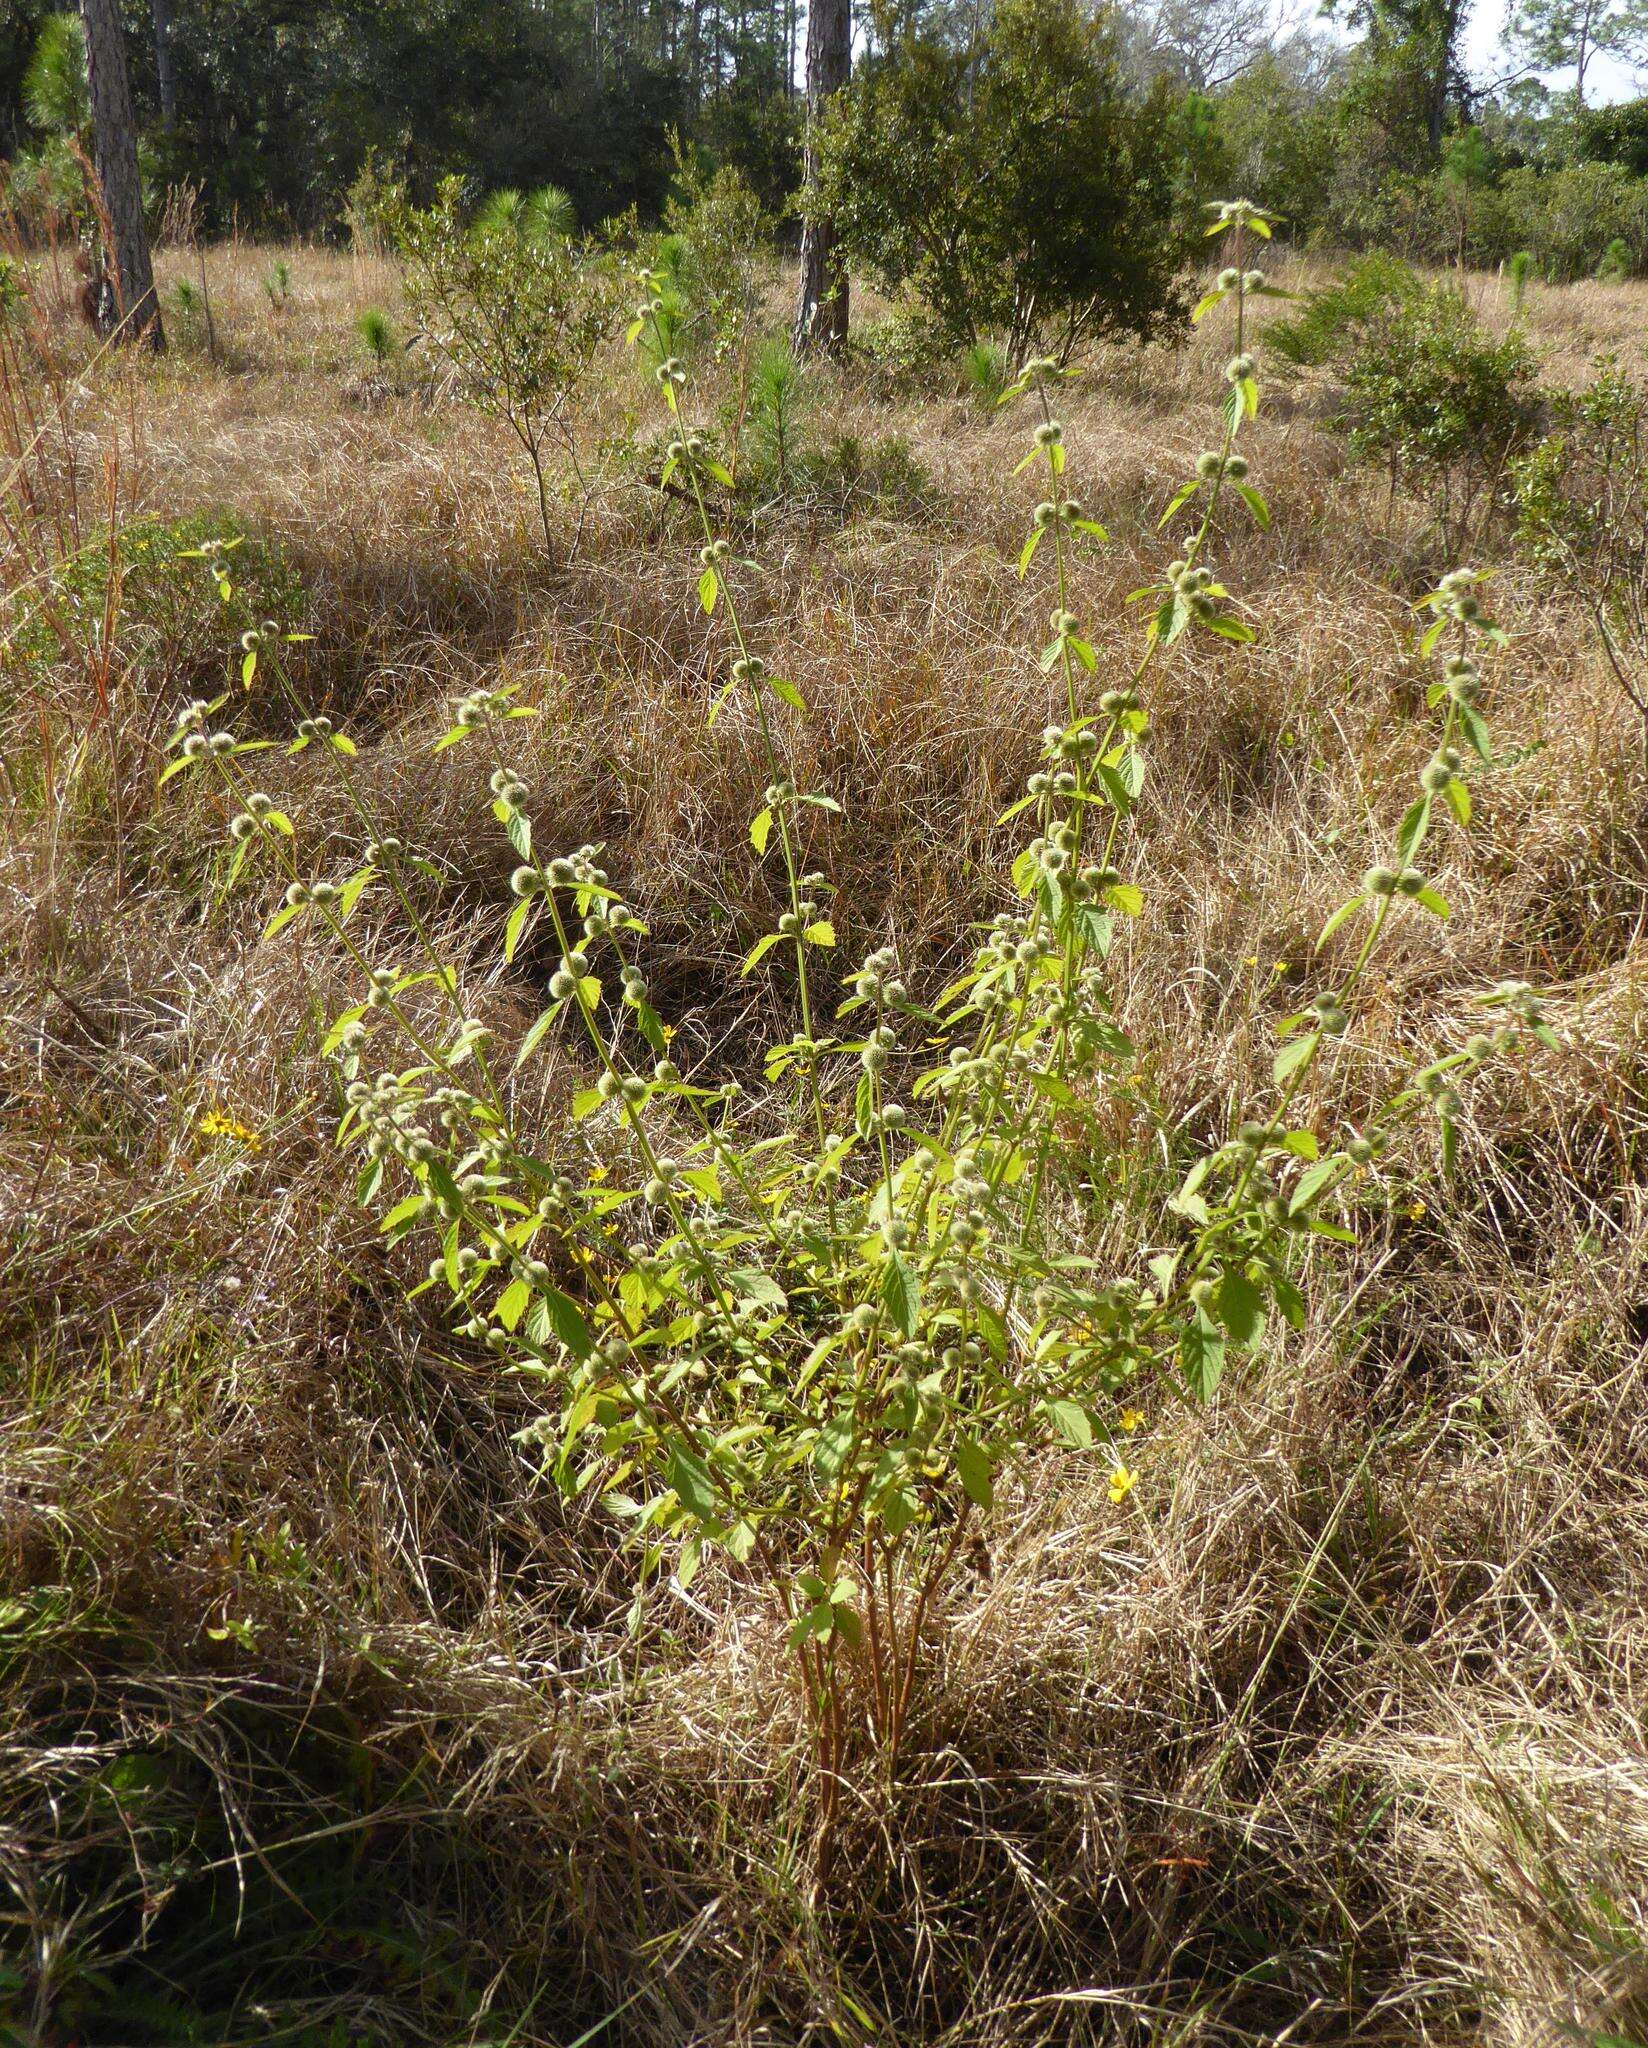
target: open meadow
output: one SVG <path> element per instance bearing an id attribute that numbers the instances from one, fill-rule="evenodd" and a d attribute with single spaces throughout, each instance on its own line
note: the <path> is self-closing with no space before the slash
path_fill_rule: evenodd
<path id="1" fill-rule="evenodd" d="M 1162 512 L 1220 433 L 1235 306 L 1150 341 L 1091 344 L 999 406 L 989 380 L 862 346 L 755 395 L 748 470 L 724 484 L 732 367 L 603 341 L 539 496 L 522 449 L 423 340 L 397 264 L 368 250 L 234 241 L 156 254 L 169 352 L 111 349 L 74 316 L 74 273 L 43 266 L 0 346 L 0 815 L 0 2016 L 28 2043 L 761 2044 L 1638 2044 L 1648 2040 L 1648 1284 L 1642 969 L 1648 830 L 1643 733 L 1576 583 L 1526 544 L 1500 470 L 1446 505 L 1335 429 L 1345 375 L 1267 346 L 1310 297 L 1245 306 L 1259 406 L 1240 436 L 1263 522 L 1225 490 L 1204 542 L 1242 636 L 1167 633 L 1134 681 L 1181 532 Z M 1103 699 L 1107 851 L 1047 1031 L 985 1074 L 1038 1137 L 961 1153 L 936 1085 L 980 940 L 1039 973 L 1035 919 L 1062 915 L 1048 805 L 1084 791 Z M 1454 276 L 1489 340 L 1524 339 L 1538 421 L 1608 353 L 1641 384 L 1647 282 L 1522 283 Z M 619 976 L 575 952 L 534 869 L 584 848 L 594 952 L 612 890 L 658 1042 L 618 1039 Z M 803 1287 L 783 1165 L 837 1152 L 807 1187 L 868 1189 L 870 1222 L 826 1237 Z M 891 1143 L 977 1175 L 977 1210 L 905 1226 Z M 1097 1325 L 1130 1333 L 1073 1395 L 1037 1377 L 1042 1433 L 1013 1420 L 1016 1382 L 1078 1365 Z M 633 1398 L 622 1330 L 704 1274 Z M 864 1423 L 841 1346 L 882 1318 L 900 1344 Z M 540 1195 L 548 1228 L 493 1309 L 474 1278 Z M 375 1074 L 459 1076 L 408 1141 Z M 994 1234 L 1008 1263 L 944 1292 L 935 1244 Z M 1393 854 L 1424 772 L 1439 801 L 1408 890 Z M 743 1415 L 800 1448 L 759 1497 Z M 837 1533 L 788 1592 L 785 1515 Z M 1482 615 L 1480 691 L 1431 688 Z M 1283 254 L 1269 282 L 1305 296 L 1344 266 Z M 1067 1059 L 1082 976 L 1104 1016 L 1102 1041 Z M 1193 1165 L 1237 1159 L 1230 1221 Z M 183 742 L 221 727 L 261 752 L 217 758 Z M 1479 719 L 1487 758 L 1434 767 Z M 477 1237 L 459 1227 L 530 1156 Z"/>

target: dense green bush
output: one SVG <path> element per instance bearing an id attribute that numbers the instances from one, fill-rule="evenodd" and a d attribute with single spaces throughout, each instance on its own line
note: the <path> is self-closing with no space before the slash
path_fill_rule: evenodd
<path id="1" fill-rule="evenodd" d="M 1339 356 L 1368 322 L 1392 306 L 1412 297 L 1421 288 L 1414 272 L 1398 259 L 1376 252 L 1363 257 L 1331 285 L 1306 292 L 1301 312 L 1270 324 L 1265 333 L 1266 343 L 1287 361 L 1299 367 L 1320 366 Z"/>
<path id="2" fill-rule="evenodd" d="M 1594 274 L 1616 241 L 1622 245 L 1630 271 L 1639 271 L 1648 260 L 1648 184 L 1618 163 L 1584 162 L 1546 170 L 1524 167 L 1507 172 L 1500 189 L 1503 248 L 1494 254 L 1525 246 L 1548 278 L 1565 280 Z"/>
<path id="3" fill-rule="evenodd" d="M 957 345 L 1001 329 L 1016 360 L 1033 338 L 1063 354 L 1085 333 L 1149 334 L 1179 308 L 1178 278 L 1190 244 L 1181 193 L 1188 143 L 1174 96 L 1165 83 L 1142 97 L 1123 79 L 1111 30 L 1068 0 L 1008 0 L 963 47 L 915 34 L 863 65 L 825 133 L 821 189 L 849 255 L 889 291 L 909 290 L 934 313 Z"/>
<path id="4" fill-rule="evenodd" d="M 1518 330 L 1496 342 L 1485 336 L 1466 298 L 1448 287 L 1420 286 L 1388 301 L 1360 328 L 1344 369 L 1344 397 L 1335 422 L 1359 457 L 1387 465 L 1393 489 L 1404 486 L 1424 500 L 1448 550 L 1463 549 L 1491 513 L 1509 461 L 1533 433 L 1538 413 L 1530 389 L 1536 365 L 1531 347 Z"/>

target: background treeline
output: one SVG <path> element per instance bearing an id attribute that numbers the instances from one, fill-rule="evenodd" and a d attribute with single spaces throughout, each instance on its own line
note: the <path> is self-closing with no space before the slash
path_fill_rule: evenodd
<path id="1" fill-rule="evenodd" d="M 331 234 L 341 229 L 350 188 L 374 166 L 392 165 L 425 195 L 449 172 L 485 191 L 556 183 L 588 229 L 633 207 L 644 223 L 658 220 L 677 174 L 677 139 L 709 163 L 738 168 L 774 223 L 786 221 L 801 178 L 803 0 L 124 0 L 146 178 L 157 208 L 169 186 L 198 185 L 208 228 Z M 1461 0 L 1349 0 L 1336 23 L 1281 31 L 1267 0 L 1240 0 L 1216 13 L 1180 0 L 1144 0 L 1092 17 L 1113 83 L 1105 93 L 1112 144 L 1125 116 L 1127 174 L 1153 191 L 1169 183 L 1181 208 L 1216 192 L 1250 190 L 1277 209 L 1295 241 L 1392 249 L 1413 259 L 1497 263 L 1524 251 L 1551 278 L 1648 267 L 1648 101 L 1595 107 L 1599 56 L 1629 66 L 1648 49 L 1643 0 L 1519 0 L 1506 30 L 1503 86 L 1472 80 L 1463 64 Z M 850 160 L 867 210 L 879 197 L 862 179 L 898 164 L 922 117 L 932 137 L 967 127 L 994 68 L 1024 62 L 982 1 L 892 0 L 857 18 Z M 73 57 L 42 0 L 17 0 L 0 26 L 0 154 L 11 161 L 10 200 L 25 221 L 77 190 L 62 67 Z M 1062 122 L 1069 161 L 1049 161 L 1050 187 L 1092 183 L 1076 154 L 1096 138 L 1083 122 Z M 1541 67 L 1578 80 L 1555 94 L 1539 82 Z"/>

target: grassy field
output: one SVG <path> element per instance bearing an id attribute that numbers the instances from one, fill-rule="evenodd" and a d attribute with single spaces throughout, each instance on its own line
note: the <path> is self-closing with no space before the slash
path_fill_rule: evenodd
<path id="1" fill-rule="evenodd" d="M 316 1026 L 352 996 L 350 964 L 303 927 L 262 942 L 272 893 L 224 894 L 223 806 L 155 786 L 178 705 L 223 688 L 244 626 L 278 617 L 308 700 L 352 732 L 372 804 L 442 870 L 434 918 L 475 1013 L 510 1040 L 541 1007 L 532 967 L 499 962 L 512 857 L 488 818 L 484 763 L 430 750 L 455 696 L 507 681 L 535 708 L 519 756 L 554 841 L 597 840 L 650 928 L 648 971 L 680 1023 L 676 1058 L 745 1058 L 789 984 L 739 967 L 778 907 L 747 840 L 767 770 L 737 709 L 709 726 L 711 632 L 694 598 L 698 537 L 656 492 L 656 397 L 615 348 L 581 427 L 592 496 L 575 561 L 546 566 L 535 501 L 505 435 L 464 409 L 418 348 L 376 368 L 354 330 L 368 306 L 408 331 L 388 265 L 297 247 L 283 307 L 263 289 L 274 250 L 208 251 L 208 299 L 159 364 L 104 358 L 64 319 L 55 376 L 9 377 L 0 946 L 0 1876 L 0 2012 L 26 2043 L 1126 2043 L 1639 2044 L 1648 2040 L 1648 1301 L 1640 948 L 1648 865 L 1641 739 L 1586 628 L 1496 536 L 1492 608 L 1511 634 L 1485 695 L 1499 754 L 1440 876 L 1453 917 L 1401 923 L 1355 1025 L 1372 1048 L 1426 1046 L 1472 1025 L 1468 993 L 1512 975 L 1547 989 L 1560 1052 L 1519 1055 L 1467 1095 L 1455 1178 L 1415 1132 L 1381 1220 L 1323 1266 L 1308 1327 L 1233 1371 L 1206 1407 L 1136 1388 L 1123 1501 L 1092 1458 L 1054 1453 L 1006 1481 L 926 1642 L 914 1728 L 894 1779 L 855 1777 L 827 1860 L 817 1854 L 794 1672 L 769 1614 L 729 1570 L 652 1589 L 632 1627 L 633 1575 L 608 1520 L 557 1495 L 517 1436 L 537 1414 L 533 1385 L 453 1336 L 359 1205 Z M 1150 1055 L 1112 1107 L 1114 1136 L 1217 1127 L 1275 1050 L 1253 1021 L 1296 1009 L 1321 924 L 1386 846 L 1430 746 L 1411 604 L 1449 564 L 1416 508 L 1347 461 L 1324 378 L 1273 382 L 1249 448 L 1274 518 L 1220 543 L 1220 569 L 1265 625 L 1252 647 L 1185 641 L 1151 680 L 1152 757 L 1129 870 L 1159 912 L 1130 922 L 1110 961 L 1118 1017 Z M 1016 828 L 996 823 L 1034 765 L 1051 686 L 1037 665 L 1048 598 L 1014 570 L 1034 487 L 1011 477 L 1025 425 L 966 396 L 905 397 L 861 363 L 809 371 L 804 484 L 748 513 L 746 609 L 807 702 L 796 758 L 844 809 L 819 830 L 845 963 L 890 937 L 918 989 L 941 986 L 999 900 Z M 1102 687 L 1133 666 L 1162 505 L 1205 435 L 1229 337 L 1203 329 L 1185 346 L 1102 350 L 1063 406 L 1071 485 L 1111 534 L 1075 571 Z M 1546 383 L 1576 383 L 1603 349 L 1638 364 L 1648 286 L 1581 285 L 1530 294 Z M 312 845 L 350 830 L 312 754 L 260 770 Z M 551 1052 L 523 1086 L 527 1121 L 563 1122 L 571 1056 Z M 241 534 L 228 606 L 185 547 Z M 1490 325 L 1511 317 L 1497 280 L 1468 281 Z M 1085 1252 L 1116 1234 L 1099 1210 L 1068 1222 Z"/>

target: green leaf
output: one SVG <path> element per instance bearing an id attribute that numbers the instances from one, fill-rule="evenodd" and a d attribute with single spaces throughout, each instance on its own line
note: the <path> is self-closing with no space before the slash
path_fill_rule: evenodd
<path id="1" fill-rule="evenodd" d="M 1158 521 L 1158 530 L 1166 526 L 1172 518 L 1197 492 L 1200 487 L 1198 480 L 1193 479 L 1183 484 L 1175 493 Z"/>
<path id="2" fill-rule="evenodd" d="M 576 1358 L 587 1359 L 593 1351 L 594 1343 L 582 1312 L 572 1299 L 551 1285 L 539 1285 L 532 1320 L 541 1327 L 546 1321 L 550 1331 Z M 539 1342 L 538 1330 L 530 1328 Z"/>
<path id="3" fill-rule="evenodd" d="M 1217 1315 L 1233 1342 L 1245 1348 L 1254 1345 L 1262 1333 L 1264 1321 L 1264 1300 L 1260 1288 L 1241 1270 L 1232 1270 L 1225 1273 L 1217 1286 Z"/>
<path id="4" fill-rule="evenodd" d="M 1358 895 L 1339 906 L 1329 917 L 1315 943 L 1318 950 L 1333 933 L 1361 908 L 1366 900 L 1363 896 Z"/>
<path id="5" fill-rule="evenodd" d="M 1266 500 L 1256 488 L 1244 482 L 1238 482 L 1233 486 L 1261 529 L 1268 530 L 1271 524 L 1271 517 Z"/>
<path id="6" fill-rule="evenodd" d="M 806 927 L 803 933 L 804 940 L 809 944 L 826 948 L 833 948 L 837 942 L 833 924 L 827 920 L 820 920 Z"/>
<path id="7" fill-rule="evenodd" d="M 1189 1390 L 1198 1399 L 1207 1400 L 1216 1389 L 1223 1374 L 1225 1360 L 1225 1339 L 1218 1326 L 1198 1310 L 1194 1318 L 1181 1333 L 1178 1355 L 1180 1369 Z"/>
<path id="8" fill-rule="evenodd" d="M 793 683 L 784 678 L 774 675 L 769 675 L 766 680 L 774 695 L 789 706 L 799 712 L 806 713 L 807 707 L 801 692 Z"/>
<path id="9" fill-rule="evenodd" d="M 1342 1171 L 1342 1160 L 1335 1154 L 1313 1166 L 1299 1180 L 1292 1193 L 1289 1203 L 1289 1213 L 1296 1216 L 1306 1213 L 1312 1205 L 1339 1177 Z"/>
<path id="10" fill-rule="evenodd" d="M 698 580 L 697 591 L 700 604 L 706 615 L 713 612 L 719 589 L 719 579 L 713 566 L 706 566 Z"/>
<path id="11" fill-rule="evenodd" d="M 1065 1398 L 1055 1398 L 1044 1402 L 1044 1409 L 1061 1439 L 1073 1448 L 1084 1449 L 1093 1445 L 1093 1430 L 1091 1420 L 1086 1410 L 1076 1401 Z"/>
<path id="12" fill-rule="evenodd" d="M 811 1459 L 820 1476 L 829 1481 L 836 1480 L 845 1468 L 855 1436 L 855 1424 L 850 1413 L 833 1417 L 820 1431 Z"/>
<path id="13" fill-rule="evenodd" d="M 1411 899 L 1432 914 L 1444 920 L 1450 917 L 1450 907 L 1446 900 L 1433 888 L 1426 886 L 1417 891 Z"/>
<path id="14" fill-rule="evenodd" d="M 506 923 L 504 941 L 504 956 L 507 963 L 513 961 L 527 918 L 534 906 L 531 898 L 524 898 L 514 906 Z"/>
<path id="15" fill-rule="evenodd" d="M 496 1302 L 493 1312 L 494 1316 L 507 1330 L 514 1331 L 530 1304 L 532 1297 L 532 1290 L 526 1281 L 517 1278 L 505 1289 Z"/>
<path id="16" fill-rule="evenodd" d="M 742 963 L 741 974 L 748 975 L 771 950 L 780 943 L 781 934 L 770 933 L 763 936 L 749 952 Z"/>
<path id="17" fill-rule="evenodd" d="M 770 806 L 760 811 L 750 823 L 749 832 L 750 841 L 757 852 L 764 855 L 774 821 L 774 815 Z"/>
<path id="18" fill-rule="evenodd" d="M 671 1446 L 667 1462 L 668 1482 L 684 1507 L 701 1521 L 713 1520 L 716 1516 L 718 1496 L 709 1468 L 702 1458 L 684 1445 Z"/>
<path id="19" fill-rule="evenodd" d="M 1044 534 L 1047 529 L 1038 525 L 1032 529 L 1022 549 L 1018 560 L 1017 571 L 1020 581 L 1024 578 Z"/>
<path id="20" fill-rule="evenodd" d="M 1320 1042 L 1319 1033 L 1308 1033 L 1292 1039 L 1278 1051 L 1273 1062 L 1273 1078 L 1278 1085 L 1284 1084 L 1294 1073 L 1304 1067 L 1314 1055 Z"/>
<path id="21" fill-rule="evenodd" d="M 883 1302 L 893 1322 L 907 1338 L 914 1337 L 919 1323 L 920 1291 L 916 1275 L 899 1254 L 895 1252 L 890 1255 L 883 1273 L 881 1290 Z"/>
<path id="22" fill-rule="evenodd" d="M 992 1465 L 988 1454 L 974 1438 L 964 1437 L 956 1441 L 953 1448 L 954 1463 L 966 1494 L 980 1508 L 989 1508 L 993 1501 Z"/>
<path id="23" fill-rule="evenodd" d="M 1420 797 L 1410 806 L 1403 819 L 1396 842 L 1399 865 L 1410 865 L 1428 830 L 1431 812 L 1431 800 L 1428 794 Z"/>

